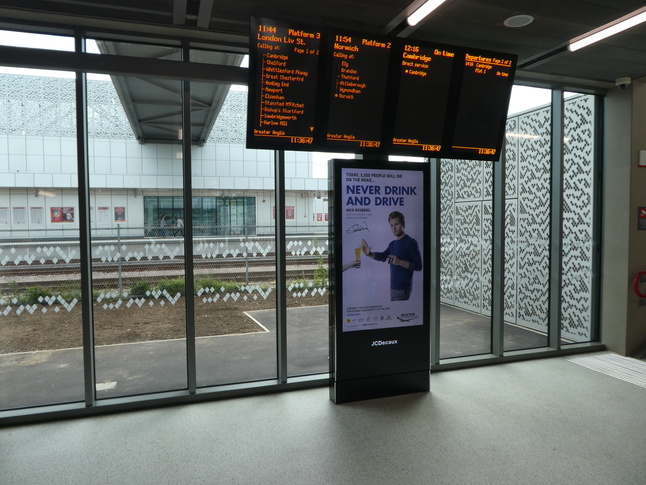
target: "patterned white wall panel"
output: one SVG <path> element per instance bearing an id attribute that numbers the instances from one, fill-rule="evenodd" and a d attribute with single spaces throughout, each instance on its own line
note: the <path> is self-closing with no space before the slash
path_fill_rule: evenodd
<path id="1" fill-rule="evenodd" d="M 455 202 L 477 200 L 482 200 L 484 196 L 483 183 L 483 164 L 479 161 L 462 160 L 458 161 L 453 161 L 453 166 L 455 177 Z"/>
<path id="2" fill-rule="evenodd" d="M 504 317 L 506 321 L 513 322 L 517 322 L 517 297 L 518 253 L 517 232 L 518 226 L 517 221 L 518 203 L 517 199 L 507 199 L 505 206 L 505 250 L 504 303 Z"/>
<path id="3" fill-rule="evenodd" d="M 493 216 L 493 205 L 491 200 L 485 200 L 482 204 L 482 223 L 481 246 L 481 282 L 482 292 L 481 301 L 482 313 L 488 316 L 491 315 L 492 305 L 492 277 L 493 265 L 492 254 Z M 492 171 L 489 164 L 485 164 L 485 174 Z M 487 189 L 486 183 L 484 188 Z M 488 182 L 491 184 L 492 180 Z"/>
<path id="4" fill-rule="evenodd" d="M 454 261 L 455 267 L 454 280 L 455 304 L 463 308 L 479 312 L 482 308 L 482 266 L 481 262 L 482 254 L 482 202 L 463 202 L 455 204 L 455 257 Z"/>
<path id="5" fill-rule="evenodd" d="M 454 209 L 455 211 L 455 200 L 453 164 L 453 160 L 442 160 L 440 165 L 441 175 L 441 185 L 440 190 L 441 194 L 440 213 L 440 233 L 441 237 L 440 248 L 440 297 L 442 302 L 450 304 L 454 304 L 454 295 L 453 288 L 455 272 L 454 268 L 455 222 Z"/>
<path id="6" fill-rule="evenodd" d="M 90 138 L 101 138 L 135 140 L 136 138 L 125 114 L 113 84 L 111 81 L 92 80 L 88 82 L 88 130 Z M 69 90 L 73 94 L 74 90 Z"/>
<path id="7" fill-rule="evenodd" d="M 547 332 L 548 305 L 550 209 L 551 109 L 545 107 L 507 119 L 505 189 L 505 263 L 504 308 L 505 321 Z M 443 160 L 441 166 L 441 302 L 490 315 L 491 293 L 492 165 L 487 163 Z M 583 341 L 591 338 L 593 238 L 594 96 L 578 96 L 565 101 L 565 126 L 566 132 L 564 206 L 562 336 L 567 339 Z M 473 270 L 478 265 L 481 273 L 476 275 Z"/>
<path id="8" fill-rule="evenodd" d="M 577 341 L 587 341 L 591 339 L 593 264 L 593 232 L 594 218 L 592 201 L 594 196 L 594 96 L 582 96 L 565 103 L 565 117 L 564 194 L 563 244 L 562 261 L 563 268 L 562 291 L 562 314 L 561 329 L 563 337 Z"/>
<path id="9" fill-rule="evenodd" d="M 519 140 L 519 166 L 518 241 L 518 323 L 542 331 L 547 331 L 548 313 L 549 249 L 550 221 L 550 182 L 551 114 L 549 109 L 543 109 L 519 116 L 519 134 L 524 135 Z"/>
<path id="10" fill-rule="evenodd" d="M 518 130 L 519 122 L 517 117 L 507 119 L 506 129 L 505 148 L 505 198 L 516 198 L 518 193 L 518 177 L 519 141 Z"/>
<path id="11" fill-rule="evenodd" d="M 207 144 L 215 142 L 219 143 L 246 144 L 246 125 L 247 95 L 247 91 L 229 91 L 226 102 L 222 106 L 220 113 L 207 140 Z"/>
<path id="12" fill-rule="evenodd" d="M 1 74 L 0 79 L 0 133 L 4 135 L 31 135 L 69 137 L 76 136 L 75 88 L 73 79 L 50 77 L 25 76 L 10 74 Z"/>
<path id="13" fill-rule="evenodd" d="M 518 116 L 507 119 L 505 143 L 505 212 L 505 249 L 504 288 L 503 293 L 504 317 L 506 321 L 517 322 L 517 284 L 518 262 L 517 258 L 518 200 L 518 176 L 519 142 L 518 130 L 519 124 Z"/>

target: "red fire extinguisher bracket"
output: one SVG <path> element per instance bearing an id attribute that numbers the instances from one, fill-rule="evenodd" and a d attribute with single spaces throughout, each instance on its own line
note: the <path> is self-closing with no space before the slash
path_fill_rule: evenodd
<path id="1" fill-rule="evenodd" d="M 641 298 L 646 298 L 646 293 L 642 293 L 640 290 L 640 282 L 643 276 L 646 276 L 646 271 L 642 271 L 636 274 L 634 281 L 634 290 L 637 295 Z"/>

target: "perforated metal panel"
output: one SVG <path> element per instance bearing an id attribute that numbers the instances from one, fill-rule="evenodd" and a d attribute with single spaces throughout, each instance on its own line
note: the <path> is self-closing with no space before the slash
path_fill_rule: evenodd
<path id="1" fill-rule="evenodd" d="M 507 122 L 505 200 L 505 259 L 504 316 L 506 321 L 547 333 L 548 320 L 551 148 L 551 111 L 549 106 L 509 118 Z M 491 310 L 491 239 L 492 217 L 491 194 L 491 163 L 443 159 L 441 166 L 441 302 L 488 315 Z M 562 337 L 575 341 L 585 341 L 591 339 L 591 326 L 594 216 L 593 211 L 594 181 L 594 96 L 577 96 L 565 100 L 565 134 L 564 182 Z"/>

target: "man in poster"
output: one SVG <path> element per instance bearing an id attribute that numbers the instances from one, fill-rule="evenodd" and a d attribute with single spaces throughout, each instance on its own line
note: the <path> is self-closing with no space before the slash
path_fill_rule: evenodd
<path id="1" fill-rule="evenodd" d="M 410 298 L 414 271 L 422 271 L 422 260 L 417 241 L 405 233 L 405 217 L 400 211 L 392 211 L 388 217 L 388 222 L 395 238 L 383 252 L 374 252 L 363 237 L 361 243 L 362 252 L 367 256 L 377 261 L 386 262 L 390 265 L 390 291 L 391 301 L 404 301 Z"/>

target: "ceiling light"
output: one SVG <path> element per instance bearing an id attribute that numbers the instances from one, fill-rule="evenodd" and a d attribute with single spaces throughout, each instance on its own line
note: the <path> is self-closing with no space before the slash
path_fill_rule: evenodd
<path id="1" fill-rule="evenodd" d="M 427 16 L 434 10 L 442 4 L 446 0 L 427 0 L 424 4 L 412 13 L 407 19 L 407 23 L 411 26 L 417 25 L 419 22 Z"/>
<path id="2" fill-rule="evenodd" d="M 518 28 L 526 26 L 530 24 L 534 21 L 534 17 L 530 15 L 521 14 L 517 15 L 507 18 L 504 22 L 504 26 L 512 28 Z"/>
<path id="3" fill-rule="evenodd" d="M 575 38 L 569 41 L 568 50 L 575 51 L 633 27 L 641 23 L 646 21 L 646 7 L 643 7 L 635 11 L 614 21 L 600 27 Z"/>

